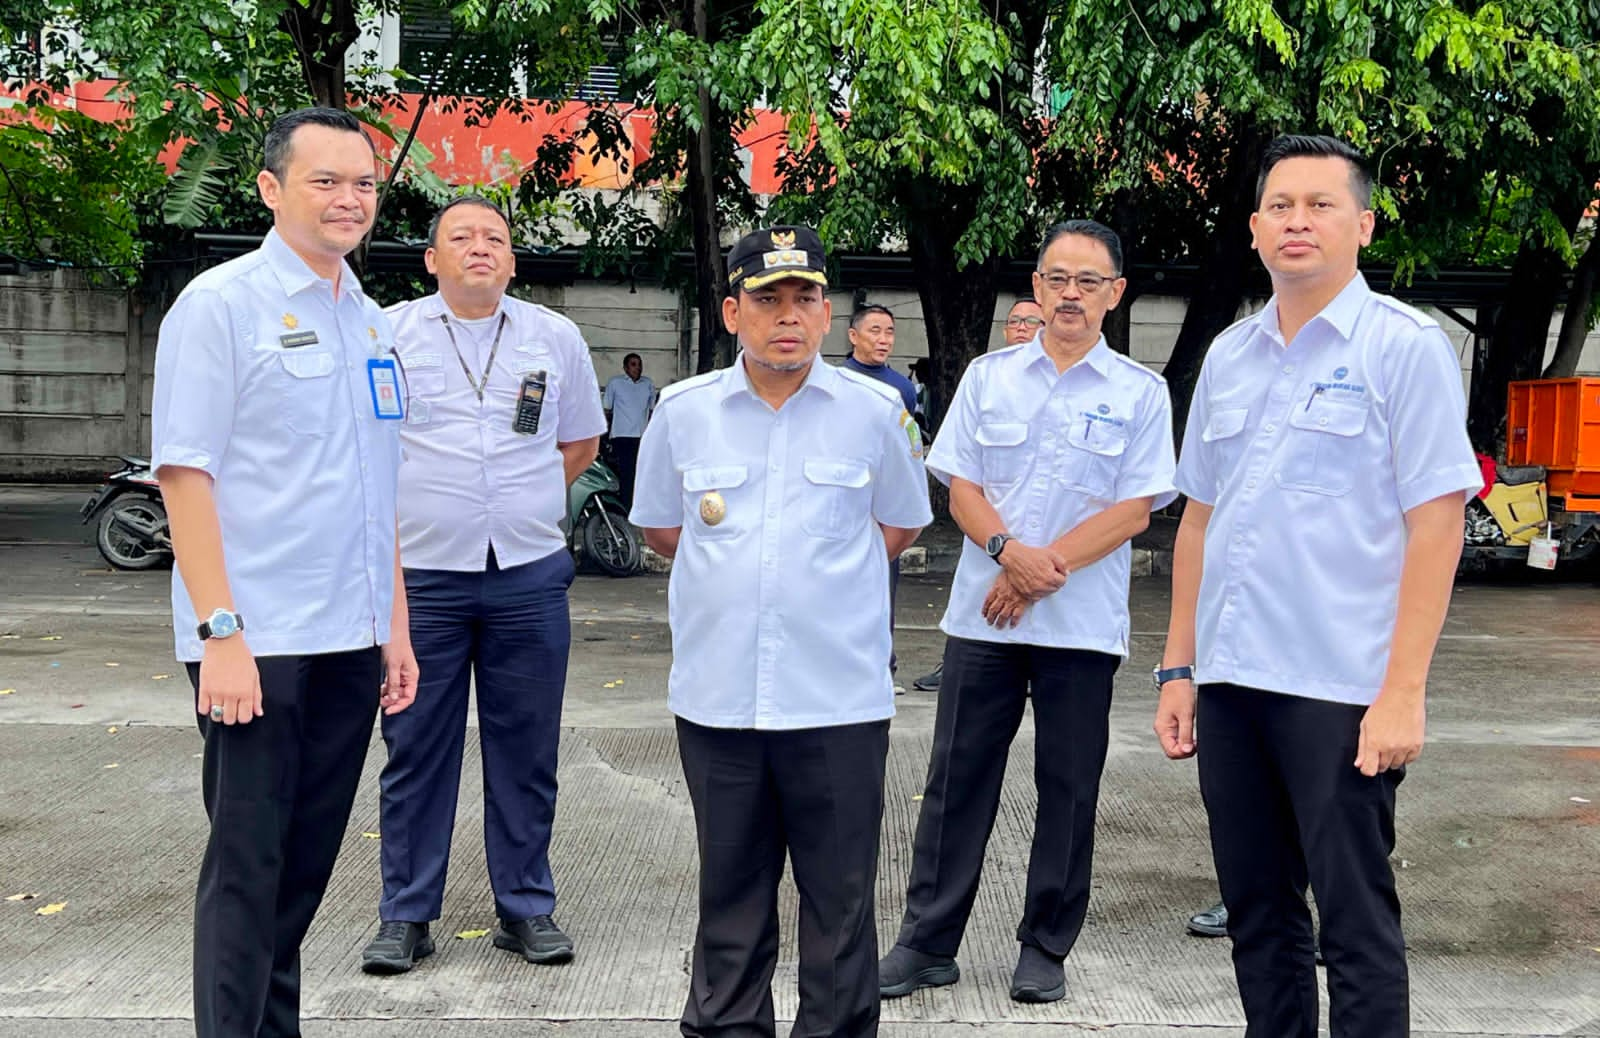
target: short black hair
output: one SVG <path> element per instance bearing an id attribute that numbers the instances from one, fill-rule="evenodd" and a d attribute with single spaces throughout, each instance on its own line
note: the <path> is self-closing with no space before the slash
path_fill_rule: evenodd
<path id="1" fill-rule="evenodd" d="M 623 359 L 623 365 L 626 366 L 630 360 L 638 360 L 642 366 L 642 356 L 636 352 L 628 352 Z"/>
<path id="2" fill-rule="evenodd" d="M 1293 157 L 1331 157 L 1345 160 L 1350 168 L 1350 188 L 1362 210 L 1371 207 L 1373 179 L 1362 154 L 1349 143 L 1327 135 L 1288 134 L 1277 137 L 1268 144 L 1263 154 L 1255 192 L 1255 208 L 1260 209 L 1269 173 L 1280 162 Z"/>
<path id="3" fill-rule="evenodd" d="M 475 194 L 465 194 L 449 201 L 435 213 L 429 224 L 427 237 L 428 247 L 432 248 L 436 247 L 438 230 L 445 214 L 456 207 L 467 205 L 488 209 L 497 214 L 505 224 L 509 233 L 511 229 L 511 222 L 509 216 L 498 204 L 484 196 Z"/>
<path id="4" fill-rule="evenodd" d="M 865 304 L 857 309 L 851 314 L 848 327 L 852 329 L 859 329 L 861 323 L 869 316 L 875 313 L 881 314 L 889 318 L 892 324 L 894 320 L 894 314 L 886 307 L 879 304 Z"/>
<path id="5" fill-rule="evenodd" d="M 1099 242 L 1107 249 L 1113 268 L 1113 277 L 1121 277 L 1123 267 L 1123 253 L 1119 235 L 1109 227 L 1097 221 L 1078 219 L 1056 223 L 1047 230 L 1038 253 L 1037 266 L 1042 271 L 1047 250 L 1058 240 L 1067 236 L 1082 236 Z"/>
<path id="6" fill-rule="evenodd" d="M 1008 316 L 1019 305 L 1027 304 L 1039 307 L 1042 311 L 1042 306 L 1032 295 L 1021 295 L 1016 298 L 1007 311 Z"/>
<path id="7" fill-rule="evenodd" d="M 285 173 L 292 150 L 293 133 L 302 126 L 315 125 L 360 134 L 376 152 L 375 146 L 359 121 L 347 111 L 323 107 L 308 107 L 292 111 L 277 118 L 270 127 L 265 137 L 263 167 L 281 180 Z"/>

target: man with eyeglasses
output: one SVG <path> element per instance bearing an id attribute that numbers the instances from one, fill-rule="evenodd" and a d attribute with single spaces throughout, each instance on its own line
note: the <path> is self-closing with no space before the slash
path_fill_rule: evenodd
<path id="1" fill-rule="evenodd" d="M 1015 301 L 1009 310 L 1003 326 L 1004 342 L 989 349 L 990 353 L 1028 343 L 1036 336 L 1045 323 L 1041 306 L 1032 298 L 1024 297 Z M 930 672 L 913 680 L 912 687 L 920 691 L 938 691 L 944 674 L 942 662 Z"/>
<path id="2" fill-rule="evenodd" d="M 1072 221 L 1050 228 L 1032 282 L 1046 323 L 1027 344 L 977 357 L 963 377 L 926 467 L 950 488 L 951 513 L 966 536 L 941 629 L 948 635 L 930 765 L 916 833 L 904 918 L 896 945 L 879 963 L 880 994 L 887 999 L 959 980 L 957 953 L 974 902 L 988 836 L 996 816 L 1008 752 L 1031 692 L 1035 722 L 1038 805 L 1011 997 L 1021 1003 L 1049 1002 L 1065 997 L 1064 961 L 1082 929 L 1089 897 L 1095 816 L 1108 739 L 1113 675 L 1128 653 L 1131 538 L 1148 526 L 1150 512 L 1175 497 L 1170 400 L 1162 378 L 1110 349 L 1101 333 L 1104 316 L 1120 302 L 1125 287 L 1119 238 L 1109 228 L 1091 221 Z"/>
<path id="3" fill-rule="evenodd" d="M 1019 298 L 1010 308 L 1004 326 L 1004 345 L 991 348 L 990 352 L 1000 349 L 1021 345 L 1031 341 L 1045 325 L 1043 310 L 1037 301 L 1031 298 Z"/>

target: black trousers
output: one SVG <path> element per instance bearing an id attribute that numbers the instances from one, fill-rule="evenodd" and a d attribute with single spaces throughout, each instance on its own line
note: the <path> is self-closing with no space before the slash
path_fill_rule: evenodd
<path id="1" fill-rule="evenodd" d="M 789 731 L 709 728 L 677 720 L 680 755 L 695 814 L 699 856 L 699 921 L 694 945 L 691 986 L 680 1028 L 688 1038 L 771 1038 L 776 1032 L 771 986 L 778 946 L 777 894 L 787 851 L 799 897 L 799 1011 L 790 1035 L 796 1038 L 870 1038 L 878 1033 L 879 1002 L 874 899 L 888 734 L 888 721 Z"/>
<path id="2" fill-rule="evenodd" d="M 1222 899 L 1228 907 L 1236 977 L 1247 1020 L 1247 1038 L 1316 1038 L 1318 1023 L 1318 990 L 1315 972 L 1312 921 L 1305 898 L 1308 882 L 1316 898 L 1328 978 L 1332 1038 L 1402 1038 L 1409 1034 L 1409 989 L 1400 911 L 1389 856 L 1394 846 L 1395 800 L 1403 769 L 1368 778 L 1353 766 L 1365 708 L 1223 684 L 1201 686 L 1198 697 L 1199 781 L 1209 818 L 1212 846 Z"/>
<path id="3" fill-rule="evenodd" d="M 637 437 L 611 437 L 609 441 L 612 457 L 615 462 L 620 485 L 620 492 L 624 505 L 631 510 L 633 501 L 638 456 L 641 439 Z"/>
<path id="4" fill-rule="evenodd" d="M 203 738 L 202 791 L 211 829 L 200 871 L 195 910 L 194 961 L 195 1024 L 198 1038 L 299 1038 L 300 945 L 326 890 L 347 825 L 377 711 L 382 672 L 381 649 L 374 647 L 350 652 L 257 658 L 263 697 L 263 715 L 246 725 L 228 726 L 199 718 Z M 190 679 L 198 691 L 199 665 L 189 664 Z"/>
<path id="5" fill-rule="evenodd" d="M 958 952 L 976 895 L 986 847 L 997 813 L 1009 747 L 1019 728 L 1031 683 L 1036 733 L 1035 766 L 1038 806 L 1018 940 L 1058 959 L 1070 953 L 1084 922 L 1089 898 L 1098 790 L 1107 752 L 1112 681 L 1121 659 L 1099 652 L 951 638 L 947 640 L 928 778 L 916 831 L 906 907 L 897 943 L 925 953 L 952 956 Z"/>

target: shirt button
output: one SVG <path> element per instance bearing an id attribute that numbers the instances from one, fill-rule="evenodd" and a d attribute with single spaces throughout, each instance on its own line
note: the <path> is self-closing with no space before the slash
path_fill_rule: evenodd
<path id="1" fill-rule="evenodd" d="M 1319 426 L 1326 426 L 1328 423 L 1328 418 L 1325 416 L 1319 418 Z"/>
<path id="2" fill-rule="evenodd" d="M 1254 478 L 1247 481 L 1247 487 L 1252 489 L 1257 486 L 1257 482 Z"/>
<path id="3" fill-rule="evenodd" d="M 1295 373 L 1296 369 L 1295 365 L 1286 365 L 1283 369 L 1283 373 L 1287 375 L 1291 375 Z"/>
<path id="4" fill-rule="evenodd" d="M 1275 425 L 1270 423 L 1264 425 L 1264 430 L 1269 433 L 1275 431 Z"/>

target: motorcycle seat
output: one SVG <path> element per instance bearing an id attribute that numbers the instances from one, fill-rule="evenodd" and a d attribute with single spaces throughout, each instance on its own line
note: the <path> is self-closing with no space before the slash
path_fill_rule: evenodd
<path id="1" fill-rule="evenodd" d="M 1509 486 L 1514 486 L 1542 482 L 1546 477 L 1546 469 L 1541 466 L 1499 466 L 1496 470 L 1496 481 Z"/>

